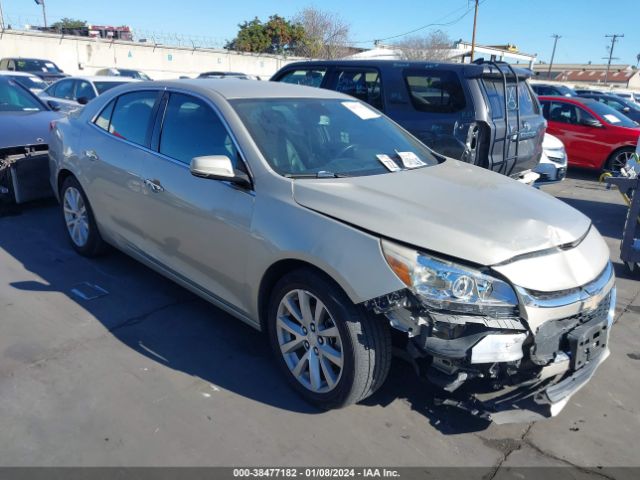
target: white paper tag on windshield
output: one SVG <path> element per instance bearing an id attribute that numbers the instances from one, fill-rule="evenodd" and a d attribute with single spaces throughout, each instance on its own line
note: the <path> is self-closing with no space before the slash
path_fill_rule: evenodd
<path id="1" fill-rule="evenodd" d="M 622 121 L 617 117 L 615 115 L 609 114 L 605 114 L 604 116 L 609 122 L 614 123 L 618 123 Z"/>
<path id="2" fill-rule="evenodd" d="M 361 119 L 366 120 L 380 117 L 380 115 L 374 111 L 370 109 L 363 104 L 358 102 L 352 102 L 346 101 L 348 102 L 342 102 L 343 107 L 344 106 L 355 114 Z"/>
<path id="3" fill-rule="evenodd" d="M 377 154 L 376 156 L 381 163 L 390 171 L 397 171 L 401 170 L 399 166 L 397 164 L 392 158 L 385 154 Z"/>
<path id="4" fill-rule="evenodd" d="M 397 152 L 397 154 L 400 158 L 405 168 L 411 169 L 412 168 L 417 168 L 426 165 L 415 153 L 411 152 Z"/>

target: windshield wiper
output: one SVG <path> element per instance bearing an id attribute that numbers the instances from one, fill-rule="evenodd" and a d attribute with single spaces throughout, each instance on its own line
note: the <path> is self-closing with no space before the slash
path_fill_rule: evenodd
<path id="1" fill-rule="evenodd" d="M 310 173 L 290 174 L 286 174 L 285 177 L 294 179 L 305 178 L 342 178 L 349 177 L 349 175 L 342 173 L 338 173 L 326 171 L 320 171 L 318 172 Z"/>

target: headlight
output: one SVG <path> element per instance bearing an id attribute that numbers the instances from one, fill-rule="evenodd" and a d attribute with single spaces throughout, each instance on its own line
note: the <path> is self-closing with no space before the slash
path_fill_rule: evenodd
<path id="1" fill-rule="evenodd" d="M 468 267 L 421 253 L 417 251 L 382 239 L 383 253 L 390 267 L 396 274 L 427 306 L 437 309 L 469 314 L 500 315 L 514 315 L 518 303 L 516 295 L 511 286 L 505 282 Z"/>
<path id="2" fill-rule="evenodd" d="M 556 149 L 544 149 L 546 155 L 547 155 L 548 159 L 556 163 L 564 164 L 567 158 L 566 151 L 564 147 Z"/>

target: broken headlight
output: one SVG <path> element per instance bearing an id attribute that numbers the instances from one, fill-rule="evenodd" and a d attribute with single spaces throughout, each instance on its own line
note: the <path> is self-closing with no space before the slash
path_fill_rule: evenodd
<path id="1" fill-rule="evenodd" d="M 495 316 L 515 315 L 518 302 L 513 288 L 507 283 L 472 268 L 434 257 L 382 239 L 382 250 L 389 265 L 394 272 L 427 307 L 459 313 Z"/>

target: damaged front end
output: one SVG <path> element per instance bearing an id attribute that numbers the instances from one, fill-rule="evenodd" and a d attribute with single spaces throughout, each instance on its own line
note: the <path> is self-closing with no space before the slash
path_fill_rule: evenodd
<path id="1" fill-rule="evenodd" d="M 442 389 L 442 404 L 458 407 L 497 423 L 529 421 L 556 415 L 566 404 L 571 396 L 589 381 L 596 369 L 609 356 L 608 337 L 613 318 L 616 296 L 614 270 L 610 264 L 591 282 L 572 289 L 554 292 L 533 291 L 511 285 L 509 281 L 490 269 L 476 269 L 445 260 L 387 241 L 382 241 L 383 252 L 390 267 L 406 285 L 406 289 L 365 302 L 365 306 L 373 312 L 386 316 L 394 328 L 406 333 L 405 355 L 414 363 L 420 374 Z"/>

